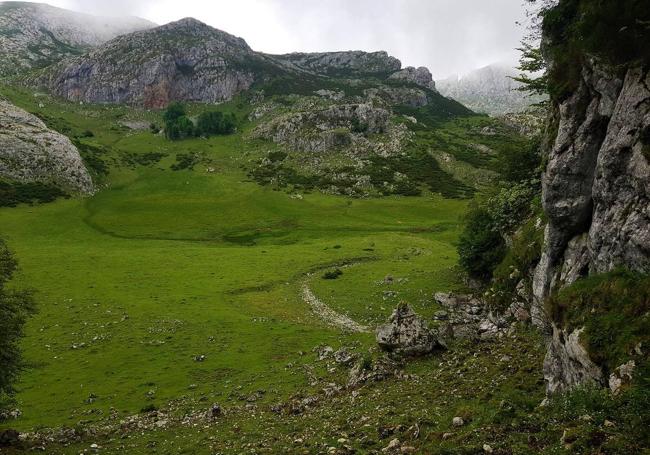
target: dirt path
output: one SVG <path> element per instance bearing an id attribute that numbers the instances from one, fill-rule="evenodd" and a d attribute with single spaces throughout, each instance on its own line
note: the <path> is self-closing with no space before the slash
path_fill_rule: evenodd
<path id="1" fill-rule="evenodd" d="M 313 312 L 321 319 L 329 325 L 334 327 L 353 332 L 365 333 L 370 332 L 370 328 L 360 324 L 348 317 L 335 311 L 326 304 L 316 297 L 309 287 L 307 280 L 305 280 L 302 285 L 301 291 L 303 300 L 311 307 Z"/>

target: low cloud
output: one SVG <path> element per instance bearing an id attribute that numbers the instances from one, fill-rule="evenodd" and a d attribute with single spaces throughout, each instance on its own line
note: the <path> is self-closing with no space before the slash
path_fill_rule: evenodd
<path id="1" fill-rule="evenodd" d="M 523 0 L 255 0 L 185 0 L 181 2 L 174 0 L 52 0 L 52 4 L 80 11 L 103 15 L 137 15 L 161 24 L 184 17 L 192 16 L 211 25 L 244 38 L 256 50 L 272 53 L 357 49 L 368 50 L 384 50 L 401 59 L 405 65 L 428 66 L 437 78 L 466 73 L 472 69 L 496 62 L 515 63 L 517 56 L 516 48 L 525 32 L 516 22 L 523 20 L 524 12 Z"/>

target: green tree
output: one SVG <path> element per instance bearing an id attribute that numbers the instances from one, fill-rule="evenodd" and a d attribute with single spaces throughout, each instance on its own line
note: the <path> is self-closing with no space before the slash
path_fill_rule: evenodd
<path id="1" fill-rule="evenodd" d="M 176 125 L 181 139 L 182 139 L 194 136 L 195 132 L 195 127 L 192 121 L 186 116 L 180 116 L 176 121 Z"/>
<path id="2" fill-rule="evenodd" d="M 186 116 L 186 110 L 184 105 L 178 102 L 172 102 L 167 108 L 163 114 L 163 119 L 166 124 L 170 122 L 174 122 L 183 116 Z"/>
<path id="3" fill-rule="evenodd" d="M 211 111 L 209 112 L 205 112 L 200 115 L 197 122 L 197 129 L 196 134 L 202 136 L 208 137 L 214 135 L 224 135 L 231 134 L 235 131 L 236 125 L 236 120 L 234 114 L 224 114 L 218 111 Z"/>
<path id="4" fill-rule="evenodd" d="M 19 345 L 20 340 L 24 334 L 24 326 L 29 316 L 34 313 L 35 309 L 31 293 L 27 291 L 19 291 L 7 288 L 7 284 L 11 279 L 17 267 L 16 261 L 4 242 L 0 239 L 0 404 L 7 401 L 14 393 L 13 387 L 20 372 L 24 366 Z"/>
<path id="5" fill-rule="evenodd" d="M 459 239 L 458 251 L 460 264 L 467 273 L 474 278 L 486 280 L 490 279 L 495 268 L 504 258 L 506 251 L 506 245 L 497 228 L 496 223 L 489 211 L 478 205 L 473 205 L 467 215 L 465 227 Z"/>

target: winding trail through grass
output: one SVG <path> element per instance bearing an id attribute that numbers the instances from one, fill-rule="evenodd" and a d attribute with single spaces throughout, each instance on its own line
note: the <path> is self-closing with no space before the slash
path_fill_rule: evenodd
<path id="1" fill-rule="evenodd" d="M 335 327 L 351 332 L 366 333 L 370 332 L 370 328 L 360 324 L 348 317 L 335 311 L 322 301 L 318 299 L 309 287 L 307 279 L 302 283 L 301 291 L 303 300 L 311 307 L 313 312 L 320 318 L 329 325 Z"/>

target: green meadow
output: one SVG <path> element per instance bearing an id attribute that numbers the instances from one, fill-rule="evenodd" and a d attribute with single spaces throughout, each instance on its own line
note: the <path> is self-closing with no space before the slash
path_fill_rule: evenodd
<path id="1" fill-rule="evenodd" d="M 18 105 L 45 118 L 49 124 L 87 146 L 85 159 L 101 159 L 109 173 L 96 166 L 99 191 L 93 197 L 61 199 L 49 204 L 0 209 L 0 231 L 21 263 L 16 286 L 34 288 L 39 311 L 30 321 L 23 347 L 28 367 L 18 385 L 17 402 L 24 415 L 10 425 L 22 429 L 67 426 L 104 419 L 112 412 L 124 417 L 185 397 L 199 407 L 264 390 L 263 402 L 277 402 L 311 386 L 309 376 L 289 366 L 313 363 L 312 350 L 318 345 L 353 346 L 362 352 L 375 345 L 372 333 L 348 333 L 326 323 L 303 300 L 300 287 L 307 282 L 315 295 L 333 309 L 371 327 L 386 319 L 400 299 L 408 301 L 423 315 L 434 313 L 433 292 L 458 288 L 455 245 L 467 201 L 427 193 L 423 196 L 357 199 L 313 193 L 296 195 L 251 182 L 245 166 L 274 146 L 245 140 L 245 133 L 226 137 L 170 142 L 148 130 L 131 130 L 120 125 L 126 121 L 158 122 L 160 114 L 117 107 L 66 104 L 12 88 L 2 93 Z M 193 169 L 171 170 L 188 153 L 201 157 Z M 236 101 L 224 107 L 245 118 L 248 107 Z M 337 280 L 327 280 L 321 275 L 338 266 L 343 273 Z M 393 278 L 392 284 L 384 282 L 388 274 Z"/>

